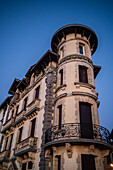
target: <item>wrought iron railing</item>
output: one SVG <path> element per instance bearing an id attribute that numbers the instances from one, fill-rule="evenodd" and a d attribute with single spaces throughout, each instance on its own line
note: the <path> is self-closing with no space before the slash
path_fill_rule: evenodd
<path id="1" fill-rule="evenodd" d="M 110 139 L 109 135 L 110 135 L 109 131 L 105 128 L 101 126 L 93 124 L 88 124 L 72 123 L 66 123 L 68 124 L 63 124 L 60 126 L 56 125 L 58 126 L 52 126 L 51 128 L 47 129 L 46 133 L 45 134 L 45 143 L 50 142 L 55 140 L 64 139 L 78 139 L 82 138 L 91 139 L 104 142 L 106 143 L 110 143 Z"/>

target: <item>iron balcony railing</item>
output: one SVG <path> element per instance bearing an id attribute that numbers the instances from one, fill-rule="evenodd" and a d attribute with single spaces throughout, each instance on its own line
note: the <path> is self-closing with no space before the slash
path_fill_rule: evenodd
<path id="1" fill-rule="evenodd" d="M 99 141 L 105 142 L 106 143 L 110 143 L 110 139 L 109 135 L 110 135 L 109 131 L 105 128 L 101 126 L 93 124 L 89 124 L 73 123 L 66 123 L 68 124 L 63 124 L 59 126 L 58 125 L 56 126 L 52 126 L 51 128 L 47 129 L 46 133 L 45 134 L 45 143 L 50 142 L 55 140 L 64 139 L 81 139 L 79 138 L 93 139 Z"/>

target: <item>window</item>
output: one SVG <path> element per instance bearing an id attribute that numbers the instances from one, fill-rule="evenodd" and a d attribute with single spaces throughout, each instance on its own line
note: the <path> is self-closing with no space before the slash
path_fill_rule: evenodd
<path id="1" fill-rule="evenodd" d="M 26 110 L 27 102 L 28 98 L 27 96 L 24 100 L 24 110 Z"/>
<path id="2" fill-rule="evenodd" d="M 87 74 L 87 68 L 84 66 L 79 66 L 79 81 L 81 82 L 88 83 Z"/>
<path id="3" fill-rule="evenodd" d="M 16 116 L 18 114 L 19 104 L 16 108 Z"/>
<path id="4" fill-rule="evenodd" d="M 61 58 L 65 57 L 64 56 L 64 47 L 63 47 L 60 49 L 61 53 Z"/>
<path id="5" fill-rule="evenodd" d="M 33 164 L 30 160 L 30 162 L 28 162 L 28 169 L 32 169 L 33 168 Z"/>
<path id="6" fill-rule="evenodd" d="M 61 69 L 59 73 L 60 73 L 60 85 L 63 85 L 63 69 Z"/>
<path id="7" fill-rule="evenodd" d="M 2 136 L 0 144 L 0 151 L 1 151 L 3 143 L 4 137 L 5 136 Z"/>
<path id="8" fill-rule="evenodd" d="M 22 166 L 22 170 L 26 170 L 26 164 L 28 163 L 23 163 Z"/>
<path id="9" fill-rule="evenodd" d="M 38 99 L 39 97 L 40 86 L 39 85 L 36 89 L 36 97 L 34 98 Z"/>
<path id="10" fill-rule="evenodd" d="M 61 155 L 59 155 L 58 158 L 58 170 L 61 170 Z"/>
<path id="11" fill-rule="evenodd" d="M 19 131 L 18 144 L 20 142 L 22 137 L 22 132 L 23 128 L 22 126 L 19 130 Z"/>
<path id="12" fill-rule="evenodd" d="M 96 170 L 95 165 L 95 160 L 93 155 L 81 155 L 82 157 L 82 170 Z"/>
<path id="13" fill-rule="evenodd" d="M 59 115 L 59 119 L 58 126 L 59 124 L 59 129 L 61 129 L 62 121 L 62 105 L 58 106 L 58 108 L 59 112 L 58 110 L 59 114 L 58 117 Z"/>
<path id="14" fill-rule="evenodd" d="M 35 129 L 36 118 L 32 120 L 31 123 L 32 123 L 31 128 L 31 132 L 30 136 L 33 137 L 34 137 Z"/>
<path id="15" fill-rule="evenodd" d="M 15 116 L 14 115 L 14 110 L 12 110 L 12 114 L 11 117 Z"/>
<path id="16" fill-rule="evenodd" d="M 13 134 L 11 134 L 11 135 L 10 143 L 9 148 L 9 152 L 11 149 L 12 144 Z"/>
<path id="17" fill-rule="evenodd" d="M 6 139 L 4 150 L 8 149 L 7 148 L 8 140 L 8 136 Z"/>
<path id="18" fill-rule="evenodd" d="M 82 54 L 84 53 L 84 44 L 81 44 L 80 42 L 79 47 L 79 53 Z"/>
<path id="19" fill-rule="evenodd" d="M 6 122 L 7 121 L 9 116 L 10 110 L 8 110 L 6 118 Z"/>

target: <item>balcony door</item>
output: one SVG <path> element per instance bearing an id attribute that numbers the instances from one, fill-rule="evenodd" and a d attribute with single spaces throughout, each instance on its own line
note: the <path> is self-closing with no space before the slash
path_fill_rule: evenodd
<path id="1" fill-rule="evenodd" d="M 81 138 L 93 139 L 93 130 L 92 123 L 91 108 L 91 104 L 82 102 L 78 103 L 80 104 L 80 122 L 81 134 Z"/>

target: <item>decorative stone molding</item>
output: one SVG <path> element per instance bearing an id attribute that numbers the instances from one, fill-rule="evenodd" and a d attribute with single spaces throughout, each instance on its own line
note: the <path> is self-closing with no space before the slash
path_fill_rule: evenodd
<path id="1" fill-rule="evenodd" d="M 68 157 L 68 158 L 72 158 L 72 152 L 73 154 L 72 149 L 72 148 L 70 143 L 67 143 L 65 144 Z"/>
<path id="2" fill-rule="evenodd" d="M 45 158 L 47 158 L 51 157 L 51 150 L 49 149 L 48 148 L 45 152 Z"/>
<path id="3" fill-rule="evenodd" d="M 60 60 L 59 65 L 66 61 L 72 60 L 72 59 L 76 60 L 77 59 L 84 60 L 88 62 L 93 65 L 93 62 L 90 60 L 92 59 L 90 59 L 86 56 L 82 56 L 77 54 L 77 55 L 66 56 L 66 57 Z"/>
<path id="4" fill-rule="evenodd" d="M 94 145 L 90 145 L 89 148 L 89 152 L 94 152 L 95 148 Z"/>

